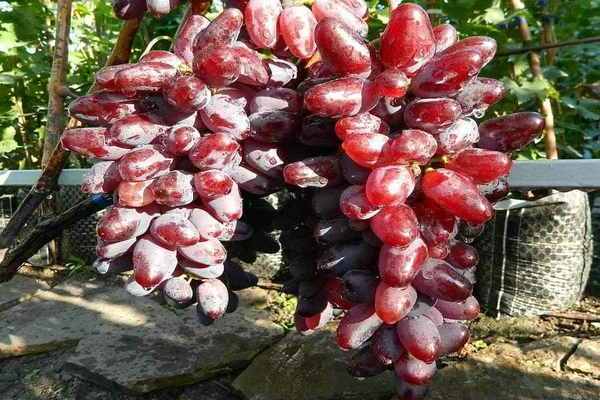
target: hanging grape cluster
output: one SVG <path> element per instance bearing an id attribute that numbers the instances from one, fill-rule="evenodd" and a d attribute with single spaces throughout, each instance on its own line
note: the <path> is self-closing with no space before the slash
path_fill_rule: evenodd
<path id="1" fill-rule="evenodd" d="M 284 8 L 279 0 L 251 0 L 228 7 L 212 21 L 189 12 L 175 39 L 172 52 L 151 50 L 136 63 L 103 68 L 96 75 L 96 91 L 71 103 L 69 112 L 86 126 L 66 130 L 61 141 L 66 148 L 96 160 L 82 188 L 86 193 L 115 193 L 115 205 L 103 215 L 98 225 L 97 270 L 103 272 L 134 269 L 127 290 L 139 296 L 159 289 L 170 303 L 182 307 L 196 304 L 201 322 L 210 323 L 235 307 L 236 299 L 232 291 L 252 284 L 252 279 L 237 265 L 228 261 L 222 241 L 247 239 L 253 230 L 242 221 L 242 192 L 260 196 L 278 191 L 284 183 L 310 191 L 315 217 L 314 235 L 322 250 L 318 260 L 305 260 L 312 277 L 298 283 L 297 331 L 307 335 L 332 320 L 335 308 L 344 312 L 337 326 L 337 343 L 342 350 L 355 350 L 348 370 L 357 377 L 369 377 L 393 368 L 401 399 L 424 397 L 440 356 L 460 350 L 470 338 L 466 322 L 478 316 L 480 306 L 472 295 L 478 256 L 470 242 L 493 216 L 492 204 L 507 195 L 512 152 L 532 142 L 541 132 L 545 123 L 538 113 L 523 112 L 476 123 L 506 93 L 501 82 L 478 75 L 495 56 L 496 42 L 482 35 L 458 40 L 456 30 L 449 23 L 432 27 L 428 14 L 420 6 L 406 2 L 394 8 L 381 38 L 367 43 L 367 4 L 362 0 L 315 0 L 311 8 L 297 4 Z M 121 0 L 113 2 L 116 15 L 123 19 L 139 17 L 147 10 L 155 14 L 167 14 L 177 2 Z"/>

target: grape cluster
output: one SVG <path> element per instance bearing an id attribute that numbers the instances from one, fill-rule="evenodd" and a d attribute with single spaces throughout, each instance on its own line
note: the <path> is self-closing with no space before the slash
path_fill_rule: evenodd
<path id="1" fill-rule="evenodd" d="M 283 161 L 276 143 L 292 133 L 302 106 L 301 98 L 294 90 L 282 88 L 297 74 L 295 64 L 273 58 L 266 61 L 247 43 L 237 40 L 245 17 L 239 10 L 232 7 L 210 22 L 200 15 L 190 14 L 184 22 L 173 45 L 173 52 L 155 50 L 147 53 L 136 63 L 106 67 L 96 73 L 95 92 L 77 99 L 69 105 L 70 114 L 87 126 L 65 130 L 61 143 L 67 149 L 99 161 L 93 165 L 82 186 L 83 191 L 89 193 L 114 193 L 117 203 L 101 217 L 97 227 L 98 236 L 96 269 L 103 273 L 134 270 L 127 288 L 134 295 L 146 295 L 158 288 L 169 303 L 183 308 L 197 302 L 198 315 L 204 324 L 220 318 L 238 300 L 231 290 L 246 287 L 257 281 L 236 264 L 227 261 L 227 250 L 221 242 L 247 239 L 252 233 L 251 227 L 241 221 L 243 204 L 240 189 L 259 196 L 280 190 Z M 289 125 L 286 133 L 280 124 Z M 268 70 L 274 63 L 276 72 Z"/>
<path id="2" fill-rule="evenodd" d="M 316 221 L 313 232 L 322 250 L 318 260 L 305 260 L 310 270 L 299 283 L 295 325 L 302 334 L 309 334 L 332 320 L 335 308 L 344 312 L 337 329 L 337 343 L 342 350 L 357 350 L 348 367 L 353 376 L 366 377 L 394 368 L 400 398 L 422 398 L 441 355 L 458 351 L 470 338 L 465 322 L 478 316 L 480 306 L 472 294 L 478 255 L 469 243 L 493 215 L 492 204 L 506 195 L 511 162 L 510 153 L 530 143 L 543 129 L 544 121 L 538 113 L 518 113 L 477 123 L 487 109 L 506 94 L 502 82 L 478 76 L 497 51 L 494 39 L 480 36 L 458 40 L 456 30 L 448 23 L 432 27 L 428 14 L 416 4 L 405 3 L 395 6 L 381 38 L 367 43 L 367 3 L 362 0 L 315 0 L 311 6 L 293 5 L 283 7 L 279 0 L 233 0 L 213 21 L 189 12 L 175 39 L 172 52 L 151 50 L 136 63 L 104 68 L 96 74 L 97 91 L 70 104 L 70 114 L 87 126 L 66 130 L 61 141 L 66 148 L 97 160 L 83 186 L 85 193 L 115 193 L 116 203 L 98 223 L 98 271 L 134 270 L 127 290 L 139 296 L 159 288 L 170 303 L 181 307 L 196 303 L 201 321 L 211 323 L 236 303 L 231 290 L 252 284 L 248 274 L 226 259 L 227 253 L 221 241 L 246 239 L 252 231 L 242 220 L 241 190 L 259 196 L 279 191 L 283 183 L 310 190 Z M 156 14 L 161 1 L 114 1 L 116 14 L 124 18 L 149 9 Z"/>
<path id="3" fill-rule="evenodd" d="M 316 0 L 312 10 L 318 21 L 314 31 L 314 40 L 320 59 L 309 67 L 309 77 L 297 86 L 304 91 L 304 105 L 309 114 L 332 120 L 330 151 L 284 166 L 284 180 L 291 185 L 314 188 L 313 210 L 319 219 L 313 234 L 324 249 L 316 264 L 314 278 L 300 283 L 295 322 L 299 332 L 309 334 L 332 319 L 334 308 L 345 311 L 337 327 L 337 345 L 343 350 L 357 350 L 349 365 L 349 372 L 358 377 L 374 376 L 392 367 L 397 378 L 400 399 L 422 398 L 436 370 L 436 358 L 460 350 L 470 338 L 466 323 L 479 315 L 479 305 L 472 293 L 478 256 L 475 248 L 468 244 L 493 215 L 492 204 L 508 193 L 507 178 L 512 165 L 510 153 L 530 143 L 543 130 L 544 120 L 538 113 L 520 113 L 476 123 L 506 92 L 501 82 L 477 75 L 496 53 L 496 42 L 489 37 L 469 37 L 459 41 L 456 30 L 449 24 L 432 27 L 428 14 L 416 4 L 404 3 L 394 9 L 384 33 L 374 45 L 363 40 L 365 24 L 343 20 L 364 16 L 334 0 Z M 341 13 L 327 18 L 321 11 L 333 3 Z"/>

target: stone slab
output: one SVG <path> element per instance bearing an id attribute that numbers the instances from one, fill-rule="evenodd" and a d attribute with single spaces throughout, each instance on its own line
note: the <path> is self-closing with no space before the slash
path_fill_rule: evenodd
<path id="1" fill-rule="evenodd" d="M 335 325 L 331 324 L 324 329 L 309 336 L 302 336 L 294 332 L 290 333 L 276 344 L 259 355 L 233 382 L 233 387 L 240 392 L 249 400 L 320 400 L 389 399 L 394 392 L 394 381 L 389 371 L 377 377 L 360 380 L 351 377 L 346 370 L 346 360 L 351 354 L 343 352 L 335 345 Z"/>
<path id="2" fill-rule="evenodd" d="M 76 281 L 68 281 L 56 286 L 52 289 L 40 291 L 29 300 L 0 313 L 0 358 L 44 352 L 67 346 L 75 345 L 82 337 L 109 332 L 117 332 L 135 328 L 161 318 L 164 313 L 160 305 L 146 299 L 132 297 L 122 288 L 99 280 L 86 282 Z"/>
<path id="3" fill-rule="evenodd" d="M 600 398 L 600 381 L 562 372 L 555 371 L 545 365 L 553 365 L 553 361 L 540 362 L 543 346 L 533 349 L 533 343 L 523 347 L 514 344 L 497 343 L 468 357 L 465 361 L 457 362 L 437 372 L 432 384 L 430 400 L 559 400 L 587 400 Z M 548 347 L 551 360 L 562 351 Z"/>
<path id="4" fill-rule="evenodd" d="M 46 290 L 50 288 L 49 284 L 44 281 L 30 278 L 19 275 L 16 275 L 13 279 L 0 285 L 0 311 L 5 310 L 29 298 L 37 292 L 41 290 Z"/>
<path id="5" fill-rule="evenodd" d="M 590 374 L 596 378 L 600 378 L 600 338 L 596 338 L 594 339 L 583 339 L 572 356 L 567 360 L 566 365 L 568 369 L 587 374 Z"/>
<path id="6" fill-rule="evenodd" d="M 268 320 L 268 314 L 259 306 L 266 301 L 266 292 L 260 289 L 249 289 L 239 292 L 240 304 L 238 309 L 209 327 L 202 326 L 196 319 L 194 307 L 175 312 L 148 298 L 133 297 L 122 288 L 101 280 L 91 281 L 68 281 L 49 290 L 40 291 L 28 301 L 0 313 L 0 358 L 45 352 L 63 347 L 76 346 L 74 354 L 66 361 L 65 370 L 110 388 L 118 388 L 133 392 L 145 392 L 161 388 L 189 384 L 205 379 L 219 373 L 238 369 L 249 363 L 252 358 L 284 333 L 282 328 Z"/>
<path id="7" fill-rule="evenodd" d="M 65 370 L 107 387 L 115 387 L 132 392 L 143 393 L 167 387 L 188 385 L 224 373 L 243 368 L 259 353 L 283 335 L 283 329 L 267 319 L 267 313 L 251 305 L 265 296 L 264 290 L 248 289 L 239 293 L 241 306 L 233 313 L 227 315 L 209 327 L 201 326 L 195 315 L 194 306 L 178 314 L 163 309 L 162 314 L 133 329 L 122 332 L 107 332 L 84 337 L 78 344 L 74 354 L 65 365 Z"/>

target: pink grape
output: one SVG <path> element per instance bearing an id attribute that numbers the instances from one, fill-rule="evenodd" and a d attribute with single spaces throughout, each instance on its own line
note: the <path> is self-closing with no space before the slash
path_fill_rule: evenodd
<path id="1" fill-rule="evenodd" d="M 381 61 L 388 68 L 394 68 L 400 70 L 410 77 L 430 61 L 435 52 L 435 40 L 429 17 L 425 10 L 415 4 L 402 4 L 392 11 L 389 22 L 381 38 Z"/>
<path id="2" fill-rule="evenodd" d="M 244 18 L 246 29 L 253 43 L 260 48 L 270 48 L 274 47 L 279 33 L 277 27 L 278 19 L 282 9 L 280 0 L 249 0 L 244 12 Z"/>
<path id="3" fill-rule="evenodd" d="M 309 8 L 303 5 L 299 5 L 285 8 L 281 13 L 279 20 L 279 30 L 285 43 L 293 55 L 301 59 L 308 59 L 315 53 L 316 49 L 315 36 L 314 32 L 317 22 L 314 16 Z"/>

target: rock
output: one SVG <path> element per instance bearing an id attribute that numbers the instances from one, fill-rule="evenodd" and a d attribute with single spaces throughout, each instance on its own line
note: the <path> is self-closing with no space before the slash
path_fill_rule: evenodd
<path id="1" fill-rule="evenodd" d="M 66 361 L 65 370 L 85 379 L 90 379 L 107 387 L 124 389 L 133 392 L 145 392 L 161 388 L 193 383 L 221 372 L 238 369 L 245 365 L 257 354 L 283 334 L 283 329 L 267 319 L 267 313 L 258 307 L 266 298 L 266 292 L 260 289 L 249 289 L 239 292 L 240 308 L 209 327 L 203 327 L 196 319 L 194 307 L 175 313 L 150 299 L 130 296 L 123 288 L 100 281 L 84 282 L 74 281 L 64 283 L 50 290 L 39 291 L 33 298 L 0 314 L 0 358 L 46 352 L 54 349 L 76 345 L 75 353 Z"/>
<path id="2" fill-rule="evenodd" d="M 266 313 L 250 305 L 264 299 L 265 293 L 262 289 L 247 289 L 237 293 L 240 297 L 240 307 L 233 313 L 227 315 L 209 327 L 201 326 L 196 317 L 194 307 L 189 308 L 177 315 L 163 308 L 161 315 L 151 319 L 141 326 L 118 333 L 114 332 L 102 333 L 84 337 L 79 343 L 74 354 L 66 363 L 65 369 L 84 379 L 88 379 L 107 387 L 116 387 L 132 392 L 147 392 L 167 387 L 186 385 L 207 379 L 218 374 L 243 368 L 260 352 L 283 334 L 283 329 L 268 320 Z"/>
<path id="3" fill-rule="evenodd" d="M 597 339 L 583 339 L 571 357 L 567 360 L 566 365 L 568 369 L 583 373 L 590 374 L 596 378 L 600 378 L 600 339 L 596 338 Z"/>
<path id="4" fill-rule="evenodd" d="M 83 337 L 95 334 L 136 328 L 164 314 L 160 306 L 154 302 L 132 297 L 121 288 L 100 281 L 82 282 L 69 280 L 49 290 L 38 291 L 34 297 L 0 314 L 0 358 L 44 352 L 76 344 Z"/>
<path id="5" fill-rule="evenodd" d="M 185 388 L 182 394 L 176 399 L 179 400 L 241 400 L 241 398 L 235 395 L 232 390 L 227 385 L 227 383 L 216 380 L 217 381 L 210 381 L 196 384 Z"/>
<path id="6" fill-rule="evenodd" d="M 0 289 L 0 311 L 5 310 L 29 298 L 38 291 L 41 290 L 49 289 L 49 284 L 44 281 L 25 277 L 17 274 L 14 278 L 7 282 L 3 283 Z"/>
<path id="7" fill-rule="evenodd" d="M 377 377 L 359 380 L 352 377 L 346 372 L 345 361 L 350 355 L 339 350 L 335 344 L 334 335 L 336 325 L 330 324 L 324 329 L 309 336 L 302 336 L 294 332 L 289 334 L 274 346 L 265 351 L 253 360 L 249 367 L 241 373 L 233 383 L 233 387 L 240 392 L 249 400 L 302 400 L 379 399 L 389 399 L 394 392 L 394 381 L 389 371 Z"/>
<path id="8" fill-rule="evenodd" d="M 464 361 L 455 363 L 437 372 L 432 384 L 430 400 L 548 400 L 587 400 L 596 398 L 600 390 L 600 382 L 575 375 L 555 371 L 547 366 L 554 366 L 555 356 L 564 353 L 552 347 L 563 340 L 550 340 L 549 359 L 540 363 L 540 357 L 543 353 L 543 343 L 531 344 L 520 347 L 514 344 L 502 343 L 493 344 L 487 348 L 471 355 Z M 570 343 L 570 340 L 563 343 Z"/>

